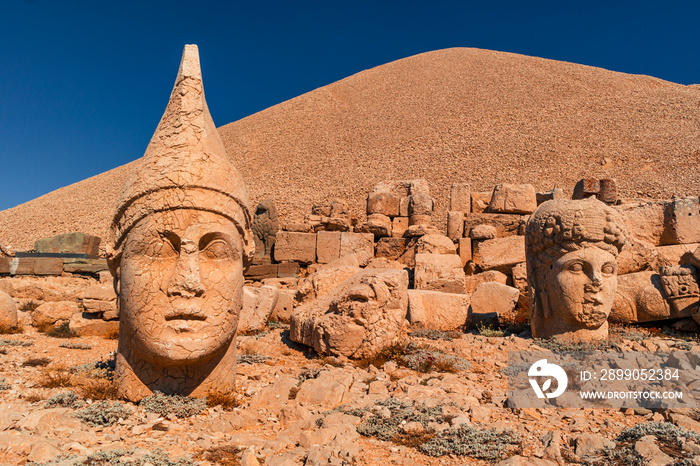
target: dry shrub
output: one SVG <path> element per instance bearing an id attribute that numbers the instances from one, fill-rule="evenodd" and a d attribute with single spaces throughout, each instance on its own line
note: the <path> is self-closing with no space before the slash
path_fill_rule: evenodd
<path id="1" fill-rule="evenodd" d="M 113 380 L 105 378 L 100 378 L 96 379 L 88 380 L 80 386 L 80 390 L 83 398 L 96 401 L 107 400 L 118 400 L 119 398 L 116 384 Z"/>
<path id="2" fill-rule="evenodd" d="M 43 367 L 48 365 L 51 361 L 51 359 L 44 357 L 41 357 L 37 358 L 32 358 L 28 359 L 22 363 L 22 367 Z"/>
<path id="3" fill-rule="evenodd" d="M 21 306 L 20 304 L 19 310 L 25 312 L 32 312 L 37 309 L 40 305 L 41 303 L 38 301 L 33 299 L 29 299 L 31 300 L 25 301 Z"/>
<path id="4" fill-rule="evenodd" d="M 37 391 L 32 390 L 20 395 L 22 399 L 23 399 L 29 403 L 33 403 L 44 400 L 44 397 Z"/>
<path id="5" fill-rule="evenodd" d="M 230 410 L 241 405 L 245 397 L 245 394 L 242 387 L 236 387 L 232 392 L 209 391 L 206 395 L 207 407 L 221 406 L 225 410 Z"/>
<path id="6" fill-rule="evenodd" d="M 54 325 L 46 323 L 41 324 L 36 327 L 39 332 L 43 333 L 47 336 L 57 338 L 74 338 L 79 336 L 69 328 L 69 322 L 65 322 L 59 325 Z"/>
<path id="7" fill-rule="evenodd" d="M 230 445 L 223 445 L 225 446 L 211 448 L 200 452 L 196 457 L 196 459 L 207 461 L 211 463 L 223 466 L 237 466 L 241 465 L 241 458 L 243 450 L 238 447 Z"/>
<path id="8" fill-rule="evenodd" d="M 70 371 L 63 367 L 56 367 L 52 368 L 44 368 L 38 381 L 38 386 L 46 388 L 54 388 L 69 387 L 73 386 L 73 378 Z"/>
<path id="9" fill-rule="evenodd" d="M 241 342 L 238 347 L 238 352 L 243 355 L 255 355 L 259 353 L 257 349 L 255 344 L 255 340 L 251 339 L 248 339 Z"/>
<path id="10" fill-rule="evenodd" d="M 0 325 L 0 334 L 19 334 L 24 332 L 24 331 L 23 327 L 18 325 L 14 326 Z"/>
<path id="11" fill-rule="evenodd" d="M 403 361 L 406 354 L 406 346 L 401 344 L 395 344 L 384 349 L 379 353 L 373 357 L 365 359 L 356 360 L 357 365 L 362 368 L 366 368 L 371 365 L 377 368 L 381 368 L 387 361 L 395 361 L 400 365 L 404 365 Z"/>

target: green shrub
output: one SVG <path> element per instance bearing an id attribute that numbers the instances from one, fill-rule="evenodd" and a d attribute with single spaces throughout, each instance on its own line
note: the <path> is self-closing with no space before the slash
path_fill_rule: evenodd
<path id="1" fill-rule="evenodd" d="M 495 429 L 479 429 L 466 425 L 462 425 L 457 428 L 448 428 L 438 433 L 429 441 L 421 445 L 419 449 L 426 454 L 432 456 L 441 456 L 453 454 L 493 461 L 503 458 L 507 453 L 512 453 L 520 447 L 521 437 L 517 432 L 507 430 L 499 432 Z"/>
<path id="2" fill-rule="evenodd" d="M 156 413 L 164 417 L 169 414 L 173 414 L 179 418 L 184 418 L 199 414 L 206 409 L 207 403 L 205 398 L 198 399 L 180 395 L 166 395 L 156 390 L 152 395 L 141 400 L 140 404 L 146 411 Z"/>
<path id="3" fill-rule="evenodd" d="M 72 409 L 79 409 L 85 407 L 85 402 L 79 398 L 77 394 L 73 391 L 66 392 L 57 394 L 46 400 L 43 406 L 45 410 L 46 409 L 54 408 L 59 407 L 66 407 Z"/>
<path id="4" fill-rule="evenodd" d="M 84 422 L 93 427 L 100 426 L 110 426 L 117 422 L 120 418 L 125 419 L 131 415 L 131 411 L 125 404 L 118 402 L 98 401 L 74 413 L 73 415 Z"/>

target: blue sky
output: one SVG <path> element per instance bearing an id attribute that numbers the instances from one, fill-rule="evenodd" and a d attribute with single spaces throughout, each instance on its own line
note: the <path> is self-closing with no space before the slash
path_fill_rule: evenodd
<path id="1" fill-rule="evenodd" d="M 199 44 L 207 101 L 218 127 L 363 70 L 418 53 L 450 47 L 473 47 L 510 52 L 590 65 L 627 73 L 649 75 L 681 84 L 700 83 L 700 1 L 631 2 L 509 1 L 415 1 L 231 2 L 138 1 L 5 0 L 0 5 L 0 211 L 141 157 L 166 105 L 184 44 Z"/>

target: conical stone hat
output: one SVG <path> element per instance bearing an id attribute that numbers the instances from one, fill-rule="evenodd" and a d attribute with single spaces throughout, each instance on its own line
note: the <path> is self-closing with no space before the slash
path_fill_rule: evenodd
<path id="1" fill-rule="evenodd" d="M 244 242 L 243 249 L 244 263 L 248 265 L 253 255 L 255 246 L 251 226 L 251 218 L 248 206 L 248 198 L 242 178 L 230 161 L 210 114 L 205 99 L 197 45 L 185 45 L 179 71 L 166 109 L 144 154 L 128 177 L 121 193 L 110 230 L 109 244 L 113 248 L 112 255 L 116 255 L 121 249 L 128 232 L 142 219 L 152 213 L 175 209 L 194 209 L 214 212 L 231 219 L 237 227 Z"/>

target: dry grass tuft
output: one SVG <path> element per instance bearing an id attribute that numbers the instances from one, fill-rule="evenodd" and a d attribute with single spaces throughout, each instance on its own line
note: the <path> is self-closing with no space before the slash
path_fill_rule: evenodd
<path id="1" fill-rule="evenodd" d="M 23 327 L 18 325 L 16 326 L 12 326 L 0 325 L 0 334 L 20 334 L 24 332 L 24 328 Z"/>
<path id="2" fill-rule="evenodd" d="M 95 401 L 110 400 L 117 400 L 121 398 L 118 395 L 117 386 L 113 379 L 103 378 L 96 379 L 88 380 L 80 385 L 80 390 L 81 394 L 84 399 L 90 399 Z"/>
<path id="3" fill-rule="evenodd" d="M 74 338 L 79 336 L 69 328 L 69 322 L 65 322 L 61 324 L 56 326 L 48 323 L 41 324 L 36 327 L 39 332 L 43 333 L 47 336 L 55 338 Z"/>
<path id="4" fill-rule="evenodd" d="M 37 309 L 40 305 L 41 304 L 40 302 L 36 300 L 30 299 L 22 304 L 21 306 L 20 304 L 19 310 L 25 312 L 32 312 Z"/>
<path id="5" fill-rule="evenodd" d="M 115 330 L 104 336 L 104 339 L 109 340 L 118 340 L 119 336 L 119 331 L 117 330 Z"/>
<path id="6" fill-rule="evenodd" d="M 74 384 L 72 375 L 70 371 L 64 367 L 56 367 L 52 368 L 47 368 L 43 370 L 37 384 L 41 387 L 48 388 L 61 388 L 70 387 Z"/>
<path id="7" fill-rule="evenodd" d="M 37 391 L 35 391 L 31 390 L 33 391 L 29 391 L 24 394 L 20 395 L 20 397 L 29 403 L 33 403 L 41 401 L 45 400 L 44 399 L 44 397 Z"/>
<path id="8" fill-rule="evenodd" d="M 243 404 L 245 394 L 242 388 L 237 386 L 232 392 L 209 391 L 206 396 L 207 403 L 207 407 L 221 406 L 225 410 L 230 410 Z"/>
<path id="9" fill-rule="evenodd" d="M 243 450 L 238 447 L 230 445 L 225 445 L 225 446 L 210 448 L 199 453 L 195 458 L 202 460 L 218 465 L 225 466 L 237 466 L 241 465 L 241 458 Z"/>

